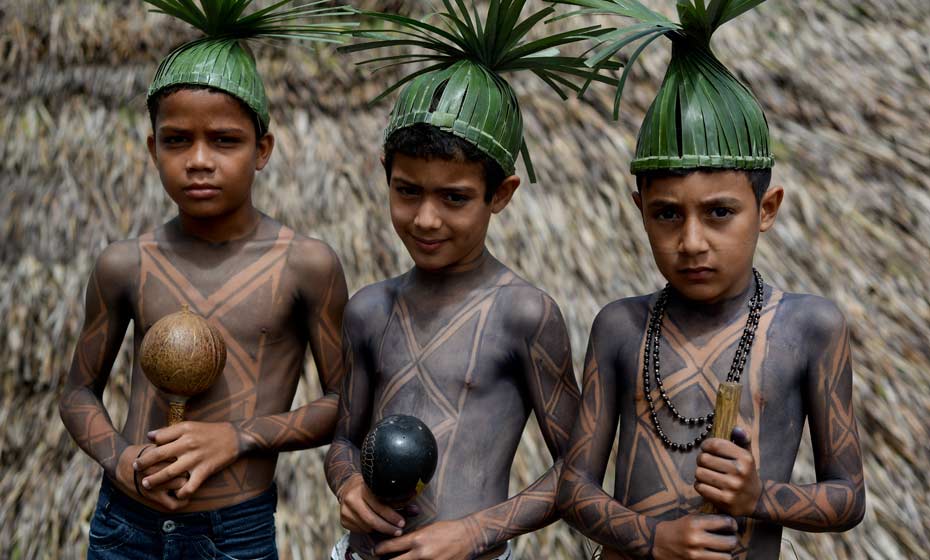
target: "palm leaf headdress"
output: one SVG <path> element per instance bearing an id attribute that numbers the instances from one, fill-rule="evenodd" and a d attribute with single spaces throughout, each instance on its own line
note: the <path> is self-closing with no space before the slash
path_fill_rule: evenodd
<path id="1" fill-rule="evenodd" d="M 599 74 L 602 67 L 619 67 L 613 62 L 592 69 L 586 66 L 583 59 L 559 54 L 559 47 L 597 36 L 599 28 L 595 26 L 558 33 L 534 40 L 527 40 L 526 35 L 538 24 L 554 13 L 554 8 L 548 7 L 521 19 L 526 0 L 490 0 L 483 20 L 474 6 L 469 10 L 464 0 L 442 0 L 444 10 L 433 15 L 442 20 L 435 23 L 396 14 L 373 12 L 360 12 L 394 27 L 376 31 L 368 30 L 357 33 L 367 41 L 341 48 L 348 52 L 363 51 L 385 47 L 413 47 L 417 52 L 372 58 L 361 64 L 384 63 L 382 68 L 413 63 L 426 63 L 424 67 L 412 72 L 386 88 L 376 101 L 403 87 L 392 113 L 384 135 L 386 140 L 394 131 L 419 123 L 430 124 L 466 140 L 500 164 L 507 174 L 514 173 L 517 154 L 522 153 L 531 182 L 535 182 L 535 174 L 523 136 L 523 122 L 518 101 L 511 87 L 501 74 L 512 71 L 531 71 L 565 99 L 568 91 L 580 91 L 592 81 L 616 84 L 616 80 Z"/>
<path id="2" fill-rule="evenodd" d="M 270 119 L 266 93 L 254 59 L 241 42 L 248 39 L 301 40 L 324 42 L 340 42 L 339 37 L 352 23 L 308 22 L 315 19 L 348 15 L 352 13 L 347 7 L 327 6 L 327 0 L 315 0 L 294 5 L 292 0 L 277 0 L 267 7 L 245 14 L 253 0 L 200 0 L 199 6 L 192 0 L 143 0 L 154 7 L 153 12 L 163 13 L 183 20 L 203 32 L 205 36 L 180 46 L 162 60 L 148 92 L 148 99 L 167 87 L 183 84 L 211 86 L 240 99 L 257 114 L 263 130 L 267 130 Z"/>
<path id="3" fill-rule="evenodd" d="M 758 6 L 763 0 L 678 0 L 677 7 L 680 22 L 676 23 L 646 7 L 637 0 L 553 0 L 582 8 L 569 14 L 608 14 L 633 18 L 637 23 L 598 36 L 599 44 L 586 63 L 594 67 L 626 47 L 639 43 L 630 55 L 616 92 L 614 118 L 618 116 L 620 100 L 630 67 L 648 45 L 660 37 L 667 37 L 672 42 L 672 57 L 662 85 L 645 118 L 638 137 L 636 155 L 631 165 L 632 173 L 679 169 L 708 168 L 752 170 L 772 168 L 774 160 L 770 147 L 768 127 L 764 113 L 755 97 L 712 53 L 710 43 L 712 35 L 721 25 Z"/>

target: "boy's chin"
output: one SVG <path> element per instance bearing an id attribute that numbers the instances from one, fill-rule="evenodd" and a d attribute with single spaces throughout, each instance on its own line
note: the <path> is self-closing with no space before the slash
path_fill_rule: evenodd
<path id="1" fill-rule="evenodd" d="M 669 281 L 671 287 L 684 298 L 695 303 L 706 304 L 714 303 L 724 298 L 727 291 L 725 286 L 721 286 L 715 283 L 691 283 L 684 281 L 679 282 Z"/>

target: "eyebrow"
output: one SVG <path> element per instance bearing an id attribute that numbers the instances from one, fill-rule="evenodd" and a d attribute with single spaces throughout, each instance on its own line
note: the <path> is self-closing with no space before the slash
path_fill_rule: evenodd
<path id="1" fill-rule="evenodd" d="M 441 186 L 433 189 L 441 193 L 452 193 L 476 196 L 478 190 L 475 188 L 470 186 L 458 185 L 452 185 L 448 186 Z M 395 176 L 394 180 L 402 186 L 412 187 L 425 190 L 425 187 L 410 181 L 404 178 Z"/>
<path id="2" fill-rule="evenodd" d="M 654 199 L 649 202 L 646 207 L 647 209 L 662 208 L 671 206 L 676 207 L 680 206 L 680 203 L 674 200 L 670 199 L 664 199 L 660 198 L 658 199 Z"/>
<path id="3" fill-rule="evenodd" d="M 722 196 L 708 199 L 701 201 L 701 205 L 706 207 L 729 206 L 739 206 L 743 203 L 737 198 L 733 197 Z"/>
<path id="4" fill-rule="evenodd" d="M 223 127 L 225 128 L 207 129 L 207 133 L 212 135 L 235 134 L 245 134 L 247 131 L 239 127 Z M 159 127 L 159 132 L 163 134 L 172 133 L 191 133 L 190 129 L 182 126 L 164 125 Z"/>

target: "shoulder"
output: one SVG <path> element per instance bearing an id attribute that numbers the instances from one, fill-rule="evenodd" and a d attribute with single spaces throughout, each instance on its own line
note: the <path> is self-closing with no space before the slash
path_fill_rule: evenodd
<path id="1" fill-rule="evenodd" d="M 603 308 L 595 317 L 592 327 L 592 337 L 599 334 L 614 334 L 641 330 L 647 319 L 650 307 L 654 294 L 650 294 L 620 299 L 612 302 Z"/>
<path id="2" fill-rule="evenodd" d="M 499 288 L 505 314 L 504 323 L 511 329 L 523 334 L 531 334 L 538 330 L 541 325 L 561 325 L 564 330 L 564 320 L 558 305 L 548 293 L 517 277 L 513 281 Z"/>
<path id="3" fill-rule="evenodd" d="M 321 240 L 297 234 L 294 235 L 290 243 L 287 262 L 290 268 L 296 273 L 310 281 L 314 281 L 320 278 L 327 278 L 337 274 L 342 275 L 342 266 L 337 254 L 329 245 Z"/>
<path id="4" fill-rule="evenodd" d="M 390 314 L 395 296 L 397 279 L 390 279 L 363 287 L 350 298 L 344 310 L 343 322 L 346 332 L 353 334 L 366 334 L 377 325 L 383 326 Z"/>
<path id="5" fill-rule="evenodd" d="M 805 339 L 815 341 L 827 341 L 845 333 L 847 326 L 846 318 L 838 306 L 832 301 L 826 298 L 809 294 L 783 293 L 780 304 L 780 319 L 788 324 L 793 332 L 797 333 Z"/>
<path id="6" fill-rule="evenodd" d="M 126 240 L 112 243 L 105 248 L 97 258 L 94 269 L 94 273 L 98 281 L 110 285 L 124 285 L 134 279 L 139 269 L 139 257 L 138 240 Z"/>

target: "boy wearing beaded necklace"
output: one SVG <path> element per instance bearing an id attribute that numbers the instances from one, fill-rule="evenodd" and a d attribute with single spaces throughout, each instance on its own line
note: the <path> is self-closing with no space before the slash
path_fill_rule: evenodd
<path id="1" fill-rule="evenodd" d="M 673 53 L 666 78 L 642 126 L 632 167 L 638 183 L 633 198 L 641 213 L 656 265 L 669 284 L 659 293 L 616 301 L 603 309 L 593 323 L 584 371 L 582 404 L 560 481 L 559 507 L 568 522 L 605 547 L 603 558 L 779 558 L 782 526 L 809 531 L 844 531 L 858 524 L 864 514 L 865 498 L 860 447 L 852 404 L 852 378 L 847 325 L 836 305 L 818 296 L 785 293 L 765 283 L 752 265 L 758 234 L 772 228 L 785 192 L 780 187 L 769 188 L 772 163 L 766 120 L 756 99 L 711 53 L 709 43 L 713 29 L 762 2 L 679 2 L 680 25 L 632 1 L 565 0 L 571 4 L 640 19 L 645 41 L 665 35 L 673 42 Z M 731 441 L 710 437 L 716 388 L 725 380 L 743 383 L 738 422 Z M 809 423 L 818 483 L 802 485 L 789 482 L 806 417 Z M 619 420 L 620 430 L 614 496 L 600 489 Z M 595 56 L 609 56 L 630 42 L 628 34 Z M 704 503 L 712 504 L 720 514 L 699 513 Z"/>

